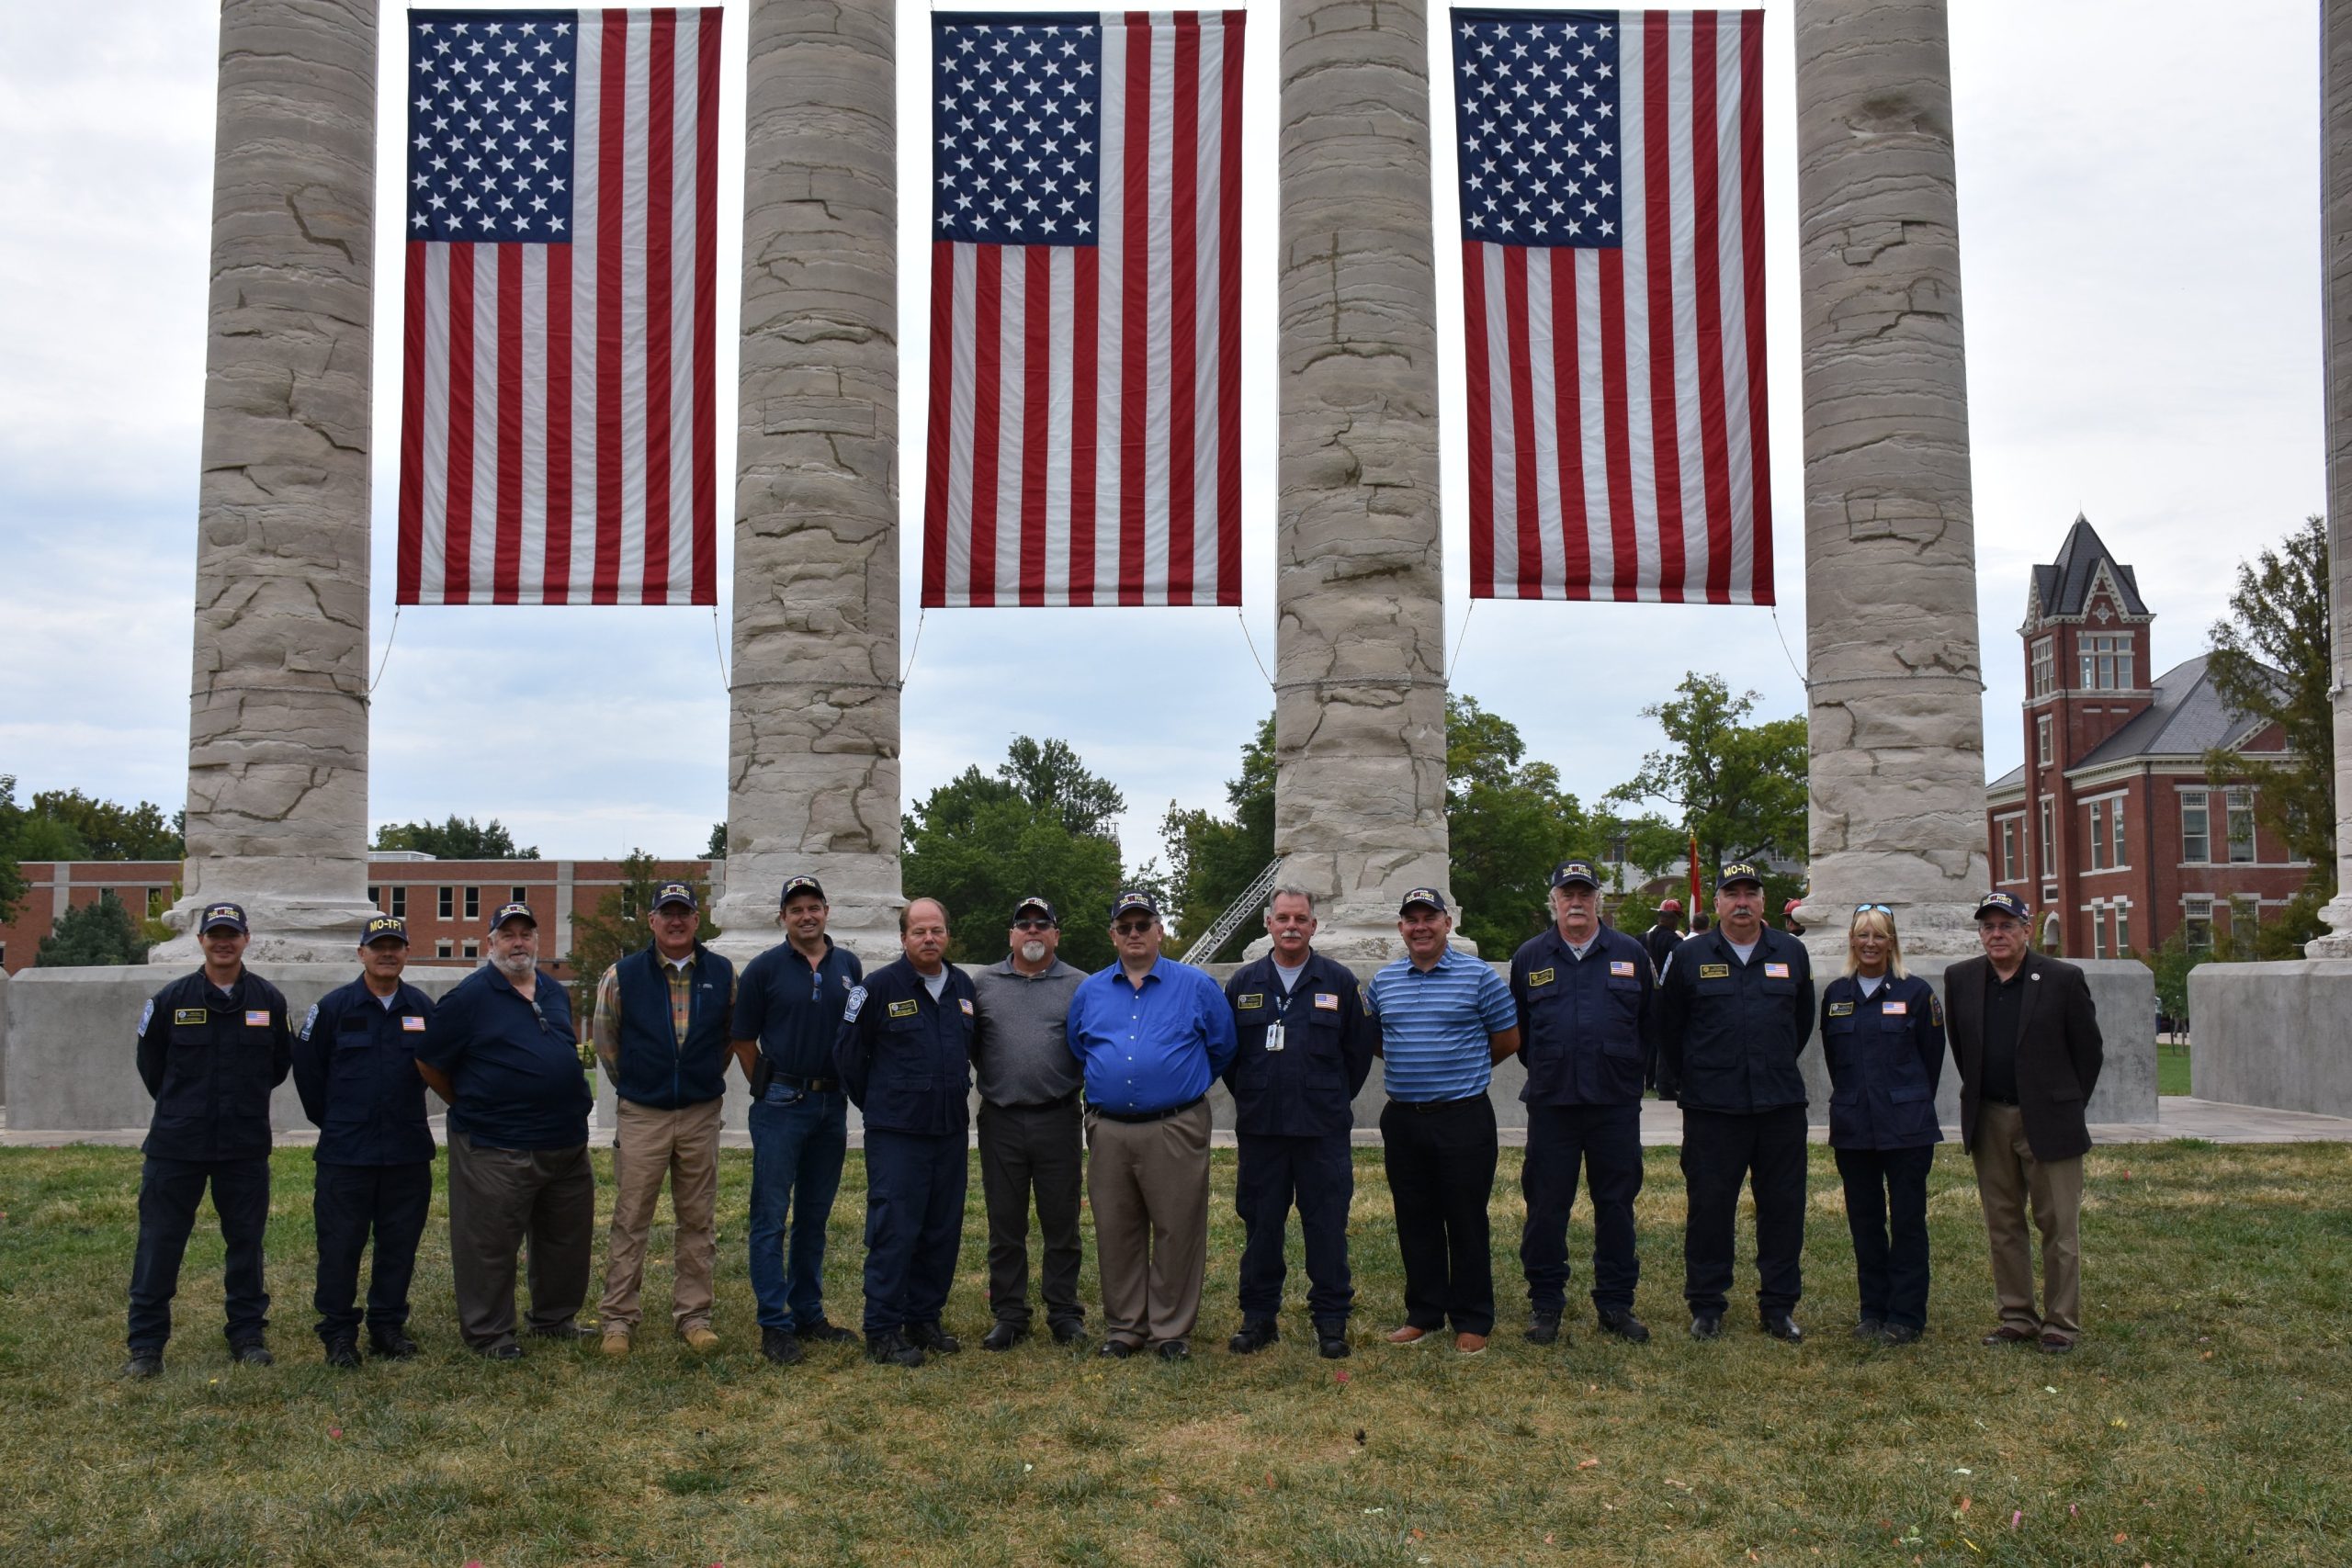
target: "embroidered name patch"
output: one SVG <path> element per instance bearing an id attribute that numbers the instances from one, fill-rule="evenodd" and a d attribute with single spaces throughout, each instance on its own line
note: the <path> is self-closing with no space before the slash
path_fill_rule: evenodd
<path id="1" fill-rule="evenodd" d="M 1699 974 L 1701 980 L 1729 978 L 1731 967 L 1726 964 L 1701 964 Z"/>
<path id="2" fill-rule="evenodd" d="M 888 1017 L 894 1019 L 918 1016 L 919 1009 L 918 1002 L 911 998 L 889 1003 L 887 1010 Z"/>
<path id="3" fill-rule="evenodd" d="M 1236 1008 L 1241 1010 L 1259 1009 L 1263 1007 L 1263 993 L 1242 993 L 1236 998 Z"/>
<path id="4" fill-rule="evenodd" d="M 1527 983 L 1532 987 L 1538 987 L 1551 984 L 1555 979 L 1555 970 L 1549 967 L 1529 973 Z"/>
<path id="5" fill-rule="evenodd" d="M 1833 1002 L 1828 1005 L 1827 1015 L 1831 1017 L 1849 1017 L 1855 1012 L 1855 1004 L 1849 1001 Z"/>
<path id="6" fill-rule="evenodd" d="M 1631 978 L 1635 976 L 1635 966 L 1631 961 L 1611 961 L 1610 973 L 1614 977 Z"/>
<path id="7" fill-rule="evenodd" d="M 1883 1016 L 1907 1016 L 1907 1003 L 1904 1001 L 1889 1001 L 1883 1004 L 1882 1010 Z"/>
<path id="8" fill-rule="evenodd" d="M 1316 1009 L 1323 1010 L 1338 1010 L 1340 1007 L 1340 997 L 1334 993 L 1314 993 L 1313 1004 Z"/>
<path id="9" fill-rule="evenodd" d="M 208 1010 L 198 1008 L 175 1010 L 174 1021 L 175 1025 L 190 1025 L 202 1024 L 208 1021 L 209 1015 Z"/>
<path id="10" fill-rule="evenodd" d="M 269 1012 L 266 1010 L 249 1010 L 243 1014 L 246 1027 L 267 1027 L 271 1021 Z"/>
<path id="11" fill-rule="evenodd" d="M 426 1028 L 426 1021 L 424 1018 L 413 1015 L 405 1015 L 401 1020 L 402 1031 L 408 1032 L 424 1032 Z"/>
<path id="12" fill-rule="evenodd" d="M 1768 962 L 1764 966 L 1764 972 L 1767 977 L 1785 979 L 1790 977 L 1790 966 L 1785 963 L 1777 963 Z"/>

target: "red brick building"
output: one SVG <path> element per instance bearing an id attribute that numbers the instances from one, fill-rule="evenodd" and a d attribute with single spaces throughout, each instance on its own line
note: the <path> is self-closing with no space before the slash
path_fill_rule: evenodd
<path id="1" fill-rule="evenodd" d="M 2022 716 L 2025 763 L 1987 786 L 1988 853 L 1996 886 L 2034 905 L 2037 936 L 2054 912 L 2059 949 L 2076 958 L 2145 954 L 2185 926 L 2194 946 L 2229 931 L 2233 904 L 2260 915 L 2286 902 L 2303 886 L 2312 869 L 2256 824 L 2252 786 L 2208 784 L 2203 757 L 2216 746 L 2284 758 L 2283 732 L 2229 707 L 2213 690 L 2202 655 L 2150 678 L 2152 612 L 2140 596 L 2132 568 L 2117 562 L 2087 522 L 2077 516 L 2054 562 L 2034 568 L 2021 640 L 2027 684 Z"/>
<path id="2" fill-rule="evenodd" d="M 369 897 L 379 910 L 402 916 L 409 923 L 412 964 L 469 965 L 481 959 L 487 919 L 499 905 L 516 898 L 530 905 L 542 929 L 541 956 L 560 960 L 569 956 L 571 915 L 594 913 L 605 895 L 623 884 L 622 865 L 617 861 L 440 861 L 411 852 L 374 852 L 369 858 Z M 93 903 L 111 890 L 135 918 L 153 918 L 170 906 L 182 868 L 178 862 L 28 862 L 19 867 L 29 890 L 15 922 L 0 927 L 0 967 L 11 973 L 32 966 L 40 942 L 63 909 Z M 662 875 L 708 882 L 714 863 L 698 860 L 663 863 Z M 548 966 L 559 979 L 571 979 L 569 964 L 558 961 Z"/>

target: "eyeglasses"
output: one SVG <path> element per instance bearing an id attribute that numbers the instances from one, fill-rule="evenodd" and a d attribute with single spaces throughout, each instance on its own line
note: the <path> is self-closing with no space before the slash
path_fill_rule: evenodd
<path id="1" fill-rule="evenodd" d="M 1126 921 L 1114 924 L 1112 929 L 1114 934 L 1122 936 L 1134 936 L 1148 933 L 1152 928 L 1153 922 Z"/>
<path id="2" fill-rule="evenodd" d="M 1885 914 L 1891 917 L 1894 912 L 1890 906 L 1883 903 L 1865 903 L 1857 905 L 1854 911 L 1857 915 L 1873 912 Z"/>
<path id="3" fill-rule="evenodd" d="M 1054 922 L 1044 919 L 1030 919 L 1013 921 L 1013 929 L 1025 931 L 1047 931 L 1056 929 Z"/>

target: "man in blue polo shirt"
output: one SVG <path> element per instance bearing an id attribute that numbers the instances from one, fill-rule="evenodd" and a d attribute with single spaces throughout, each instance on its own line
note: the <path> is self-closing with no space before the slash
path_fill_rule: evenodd
<path id="1" fill-rule="evenodd" d="M 593 1249 L 594 1180 L 586 1144 L 593 1103 L 563 986 L 538 971 L 537 920 L 526 904 L 508 903 L 496 909 L 489 931 L 491 960 L 444 997 L 418 1056 L 418 1071 L 451 1107 L 447 1120 L 452 1272 L 461 1336 L 469 1348 L 492 1359 L 519 1359 L 524 1353 L 515 1337 L 516 1251 L 528 1239 L 529 1333 L 545 1338 L 573 1339 L 591 1333 L 576 1322 L 588 1288 Z"/>
<path id="2" fill-rule="evenodd" d="M 1365 1007 L 1380 1024 L 1387 1103 L 1379 1121 L 1406 1280 L 1407 1323 L 1386 1336 L 1390 1344 L 1415 1345 L 1451 1322 L 1459 1353 L 1483 1352 L 1496 1315 L 1487 1209 L 1498 1161 L 1497 1122 L 1487 1093 L 1494 1064 L 1519 1050 L 1520 1035 L 1510 988 L 1487 964 L 1451 949 L 1452 919 L 1440 892 L 1417 886 L 1402 899 L 1398 927 L 1408 955 L 1383 967 L 1365 989 Z"/>
<path id="3" fill-rule="evenodd" d="M 847 999 L 865 976 L 860 959 L 826 935 L 830 905 L 817 877 L 795 874 L 784 883 L 778 918 L 787 940 L 753 958 L 741 974 L 731 1044 L 752 1089 L 750 1122 L 753 1166 L 748 1232 L 750 1279 L 756 1301 L 763 1356 L 779 1366 L 799 1362 L 805 1342 L 856 1342 L 858 1334 L 827 1320 L 821 1290 L 826 1233 L 845 1160 L 847 1100 L 832 1057 Z"/>
<path id="4" fill-rule="evenodd" d="M 1123 1359 L 1149 1343 L 1167 1360 L 1185 1359 L 1197 1316 L 1205 1268 L 1210 1113 L 1205 1099 L 1213 1079 L 1228 1069 L 1238 1048 L 1233 1015 L 1219 987 L 1204 971 L 1160 955 L 1164 931 L 1156 902 L 1147 892 L 1128 889 L 1114 901 L 1111 930 L 1118 962 L 1085 978 L 1073 994 L 1067 1025 L 1069 1046 L 1084 1066 L 1090 1151 L 1088 1194 L 1094 1216 L 1106 1337 L 1100 1355 Z"/>

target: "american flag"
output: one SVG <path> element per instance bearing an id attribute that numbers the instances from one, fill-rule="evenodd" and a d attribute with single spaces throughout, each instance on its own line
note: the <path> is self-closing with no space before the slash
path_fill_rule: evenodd
<path id="1" fill-rule="evenodd" d="M 715 346 L 719 10 L 405 12 L 410 54 L 398 604 L 716 604 Z"/>
<path id="2" fill-rule="evenodd" d="M 927 606 L 1239 604 L 1240 11 L 1158 13 L 938 14 L 933 21 L 934 185 L 930 407 L 922 604 Z"/>
<path id="3" fill-rule="evenodd" d="M 1453 10 L 1464 264 L 1473 596 L 1770 604 L 1773 597 L 1765 397 L 1760 11 L 1548 12 Z"/>

